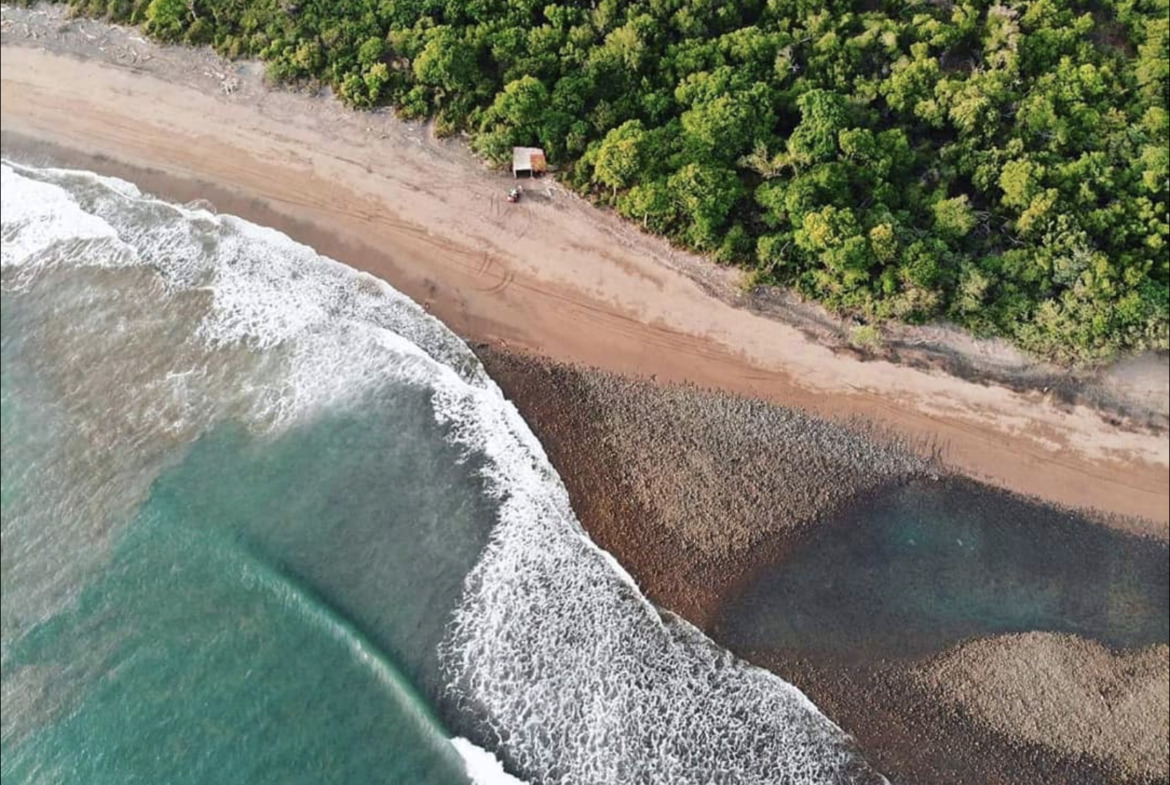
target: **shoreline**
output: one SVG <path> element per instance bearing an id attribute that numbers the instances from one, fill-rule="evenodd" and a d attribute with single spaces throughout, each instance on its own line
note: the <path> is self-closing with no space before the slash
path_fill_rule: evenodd
<path id="1" fill-rule="evenodd" d="M 502 204 L 505 175 L 485 171 L 457 141 L 431 139 L 426 127 L 403 123 L 383 112 L 357 115 L 328 99 L 267 89 L 251 64 L 226 64 L 207 51 L 160 48 L 129 31 L 90 21 L 57 24 L 46 11 L 41 13 L 47 34 L 34 41 L 64 53 L 32 49 L 6 25 L 2 55 L 4 154 L 39 155 L 50 149 L 59 161 L 136 181 L 147 191 L 178 202 L 205 198 L 221 210 L 272 226 L 334 258 L 385 279 L 434 313 L 466 340 L 622 374 L 693 384 L 805 410 L 841 422 L 868 420 L 968 476 L 1060 504 L 1124 516 L 1115 525 L 1165 540 L 1170 534 L 1170 446 L 1160 428 L 1126 427 L 1117 417 L 1082 405 L 1063 405 L 1055 393 L 1021 392 L 880 360 L 865 362 L 811 341 L 798 328 L 724 301 L 708 291 L 732 273 L 709 265 L 703 272 L 717 281 L 705 288 L 681 270 L 697 261 L 639 232 L 549 182 L 532 188 L 532 198 L 519 207 Z M 136 51 L 133 68 L 115 63 L 128 46 Z M 107 35 L 90 42 L 80 25 Z M 229 75 L 240 83 L 229 95 L 223 88 Z"/>
<path id="2" fill-rule="evenodd" d="M 574 509 L 591 537 L 628 569 L 650 599 L 719 639 L 719 614 L 761 567 L 777 564 L 828 522 L 898 485 L 940 476 L 978 477 L 972 454 L 1032 472 L 1027 478 L 1001 477 L 992 485 L 1059 502 L 1105 510 L 1093 520 L 1165 550 L 1167 522 L 1126 517 L 1150 508 L 1149 500 L 1124 500 L 1125 478 L 1110 474 L 1137 467 L 1165 495 L 1161 453 L 1146 443 L 1146 461 L 1103 461 L 1076 441 L 1100 433 L 1140 445 L 1165 434 L 1093 425 L 1082 406 L 1071 442 L 1018 422 L 1035 409 L 1050 426 L 1056 403 L 929 373 L 930 385 L 887 401 L 874 391 L 842 392 L 879 366 L 831 354 L 843 389 L 802 385 L 798 360 L 823 356 L 806 341 L 782 345 L 799 353 L 796 371 L 761 367 L 747 354 L 735 355 L 710 334 L 696 335 L 602 297 L 607 285 L 648 276 L 685 301 L 717 307 L 718 297 L 695 301 L 656 256 L 641 260 L 642 240 L 606 245 L 603 231 L 568 257 L 595 261 L 600 282 L 590 288 L 589 273 L 555 264 L 551 279 L 529 264 L 531 248 L 513 259 L 477 251 L 460 239 L 468 226 L 420 225 L 400 217 L 386 194 L 416 193 L 419 200 L 437 198 L 433 183 L 416 171 L 399 179 L 374 164 L 336 159 L 348 142 L 324 135 L 333 163 L 287 157 L 314 153 L 303 125 L 281 137 L 261 119 L 240 131 L 266 143 L 258 151 L 231 146 L 226 154 L 241 172 L 212 171 L 216 150 L 235 130 L 202 125 L 200 138 L 158 113 L 143 127 L 125 111 L 152 92 L 135 80 L 154 78 L 115 70 L 90 79 L 91 64 L 48 54 L 38 96 L 45 96 L 53 75 L 72 74 L 95 90 L 77 121 L 100 138 L 91 146 L 43 123 L 74 105 L 62 100 L 22 116 L 9 99 L 33 83 L 12 74 L 13 50 L 5 44 L 3 151 L 19 160 L 83 168 L 132 180 L 145 191 L 178 202 L 198 201 L 284 232 L 319 252 L 384 278 L 440 317 L 476 350 L 489 372 L 529 422 L 569 490 Z M 850 663 L 776 649 L 730 649 L 796 685 L 860 743 L 867 758 L 897 782 L 1157 782 L 1165 780 L 1167 749 L 1146 738 L 1166 725 L 1170 656 L 1164 643 L 1133 651 L 1107 651 L 1073 635 L 997 635 L 974 639 L 918 659 Z M 389 121 L 406 167 L 432 156 L 438 168 L 465 164 L 455 143 L 409 137 L 423 128 Z M 1009 704 L 1031 706 L 1042 697 L 1055 733 L 1038 739 L 1020 728 Z M 555 230 L 563 212 L 570 226 L 593 208 L 563 205 L 551 196 L 532 211 Z M 272 93 L 288 107 L 311 106 L 341 125 L 365 119 L 298 94 Z M 922 404 L 937 383 L 948 391 L 947 403 L 974 407 L 951 414 L 898 408 Z M 392 187 L 380 196 L 358 197 L 355 165 Z M 1061 720 L 1084 709 L 1111 740 L 1102 744 L 1082 726 L 1064 727 Z M 1143 748 L 1126 747 L 1121 736 L 1136 729 L 1112 716 L 1136 708 Z M 494 189 L 501 179 L 495 174 L 470 171 L 469 188 Z M 992 400 L 1020 405 L 986 413 L 978 390 L 990 390 Z M 453 211 L 475 201 L 451 192 L 438 201 Z M 919 379 L 923 372 L 886 363 L 884 372 Z M 1049 682 L 1029 672 L 1035 662 L 1054 673 Z M 988 670 L 1006 675 L 1002 682 L 982 688 Z M 516 217 L 500 206 L 500 233 Z M 155 95 L 174 109 L 183 100 Z M 317 171 L 335 165 L 337 180 Z M 531 239 L 536 217 L 520 234 Z M 213 156 L 200 168 L 197 151 Z"/>

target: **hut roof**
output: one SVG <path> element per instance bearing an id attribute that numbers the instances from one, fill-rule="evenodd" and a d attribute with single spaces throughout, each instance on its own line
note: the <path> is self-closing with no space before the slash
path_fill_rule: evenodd
<path id="1" fill-rule="evenodd" d="M 512 157 L 512 168 L 514 172 L 526 171 L 533 172 L 543 172 L 546 168 L 545 154 L 542 148 L 530 147 L 514 147 Z"/>

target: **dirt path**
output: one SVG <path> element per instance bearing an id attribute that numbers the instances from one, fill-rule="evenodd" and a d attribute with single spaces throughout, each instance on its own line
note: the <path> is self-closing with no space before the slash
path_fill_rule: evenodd
<path id="1" fill-rule="evenodd" d="M 95 22 L 64 22 L 51 11 L 32 21 L 14 22 L 17 9 L 5 9 L 0 116 L 7 154 L 20 151 L 22 136 L 87 154 L 90 168 L 134 178 L 149 190 L 174 199 L 208 198 L 220 209 L 274 226 L 336 258 L 377 275 L 424 304 L 464 337 L 617 371 L 731 390 L 840 418 L 864 417 L 942 450 L 944 461 L 965 473 L 1053 501 L 1151 519 L 1123 524 L 1166 539 L 1170 504 L 1170 447 L 1164 434 L 1125 429 L 1090 408 L 1061 406 L 1039 392 L 1023 393 L 881 361 L 861 362 L 810 341 L 794 327 L 722 301 L 684 271 L 702 263 L 593 208 L 548 180 L 532 185 L 520 205 L 504 204 L 508 178 L 485 170 L 458 142 L 433 140 L 424 127 L 399 122 L 386 113 L 356 114 L 320 97 L 266 90 L 254 67 L 230 66 L 204 51 L 161 48 Z"/>

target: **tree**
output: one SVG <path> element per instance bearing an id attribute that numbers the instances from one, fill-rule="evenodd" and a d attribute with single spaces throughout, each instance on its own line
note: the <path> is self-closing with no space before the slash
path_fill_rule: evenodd
<path id="1" fill-rule="evenodd" d="M 890 223 L 882 223 L 871 228 L 868 234 L 870 243 L 870 249 L 872 254 L 879 262 L 886 263 L 894 262 L 898 253 L 898 242 L 894 226 Z"/>
<path id="2" fill-rule="evenodd" d="M 717 160 L 729 163 L 737 159 L 756 145 L 768 143 L 775 120 L 774 115 L 768 110 L 767 87 L 759 82 L 746 91 L 724 94 L 697 102 L 681 116 L 686 145 L 695 157 L 704 160 Z"/>
<path id="3" fill-rule="evenodd" d="M 388 66 L 384 63 L 378 62 L 369 67 L 364 76 L 364 83 L 366 88 L 367 98 L 370 105 L 374 105 L 380 100 L 382 91 L 390 79 Z"/>
<path id="4" fill-rule="evenodd" d="M 688 164 L 669 178 L 668 185 L 674 199 L 691 223 L 686 236 L 696 247 L 710 248 L 717 244 L 719 230 L 723 227 L 732 208 L 743 193 L 742 186 L 734 171 L 723 167 Z"/>
<path id="5" fill-rule="evenodd" d="M 784 267 L 788 265 L 792 258 L 791 250 L 792 246 L 791 236 L 787 234 L 766 234 L 759 237 L 756 244 L 756 258 L 759 269 L 765 269 L 775 274 L 782 272 Z"/>
<path id="6" fill-rule="evenodd" d="M 632 184 L 638 179 L 642 169 L 642 154 L 645 138 L 645 134 L 641 121 L 631 120 L 610 131 L 599 146 L 594 167 L 594 180 L 610 187 L 615 192 Z"/>
<path id="7" fill-rule="evenodd" d="M 538 125 L 548 106 L 550 97 L 547 89 L 542 82 L 534 77 L 528 76 L 510 82 L 498 96 L 485 115 L 485 123 L 501 123 L 515 128 L 534 127 Z"/>
<path id="8" fill-rule="evenodd" d="M 381 59 L 385 50 L 385 43 L 382 38 L 372 37 L 362 43 L 358 51 L 358 62 L 364 67 L 368 69 Z"/>
<path id="9" fill-rule="evenodd" d="M 934 229 L 942 237 L 953 241 L 963 238 L 973 230 L 977 222 L 969 203 L 968 195 L 964 194 L 950 199 L 942 199 L 933 204 L 934 222 Z"/>
<path id="10" fill-rule="evenodd" d="M 1028 160 L 1013 160 L 1005 164 L 999 179 L 999 185 L 1003 193 L 1001 201 L 1006 206 L 1021 208 L 1026 208 L 1031 202 L 1039 187 L 1037 181 L 1040 168 Z"/>
<path id="11" fill-rule="evenodd" d="M 790 161 L 795 165 L 806 166 L 836 157 L 838 150 L 837 141 L 840 131 L 846 127 L 847 115 L 843 98 L 833 91 L 816 89 L 805 93 L 797 101 L 802 120 L 789 138 L 787 148 Z"/>
<path id="12" fill-rule="evenodd" d="M 532 143 L 540 138 L 549 101 L 548 89 L 535 77 L 527 76 L 509 83 L 485 113 L 481 126 L 481 134 L 476 140 L 476 148 L 490 159 L 499 161 L 506 160 L 509 148 L 515 145 Z"/>
<path id="13" fill-rule="evenodd" d="M 192 15 L 185 0 L 152 0 L 147 7 L 146 18 L 146 28 L 147 32 L 165 40 L 175 40 L 181 37 L 187 26 L 192 20 Z"/>
<path id="14" fill-rule="evenodd" d="M 642 226 L 660 232 L 667 232 L 676 220 L 677 208 L 672 197 L 670 188 L 666 182 L 659 180 L 636 185 L 618 199 L 618 210 L 623 216 L 640 222 Z"/>
<path id="15" fill-rule="evenodd" d="M 448 92 L 467 88 L 475 83 L 477 70 L 473 49 L 462 40 L 455 29 L 445 26 L 430 28 L 425 35 L 425 45 L 412 64 L 413 73 L 419 83 Z"/>
<path id="16" fill-rule="evenodd" d="M 857 287 L 869 278 L 869 269 L 876 260 L 871 251 L 869 243 L 852 209 L 829 206 L 806 214 L 794 237 L 797 248 L 810 256 L 825 268 L 819 279 L 821 288 L 828 293 Z"/>

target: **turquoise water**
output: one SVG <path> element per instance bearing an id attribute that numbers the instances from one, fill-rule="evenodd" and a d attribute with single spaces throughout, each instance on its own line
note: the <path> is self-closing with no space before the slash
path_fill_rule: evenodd
<path id="1" fill-rule="evenodd" d="M 465 766 L 420 686 L 439 696 L 437 648 L 466 576 L 486 542 L 495 511 L 473 462 L 462 460 L 431 414 L 426 390 L 390 386 L 339 412 L 329 412 L 277 436 L 259 436 L 232 422 L 215 425 L 187 447 L 166 446 L 158 477 L 124 521 L 88 518 L 93 508 L 59 488 L 47 514 L 28 514 L 29 507 L 47 502 L 61 471 L 77 471 L 60 452 L 78 431 L 99 428 L 74 407 L 45 405 L 54 380 L 38 378 L 25 327 L 37 320 L 36 309 L 6 292 L 3 296 L 4 684 L 3 772 L 5 782 L 321 782 L 467 782 Z M 22 576 L 10 557 L 27 546 L 40 550 L 40 569 L 65 568 L 65 595 L 47 618 L 36 619 L 39 603 L 21 598 Z"/>
<path id="2" fill-rule="evenodd" d="M 40 699 L 4 738 L 4 780 L 90 783 L 318 782 L 322 781 L 432 783 L 466 781 L 463 763 L 430 710 L 395 666 L 321 599 L 252 552 L 240 539 L 191 525 L 191 520 L 161 500 L 151 503 L 122 539 L 102 578 L 87 586 L 72 609 L 35 628 L 6 653 L 5 679 L 38 691 Z"/>
<path id="3" fill-rule="evenodd" d="M 923 656 L 970 638 L 1034 630 L 1078 634 L 1119 650 L 1166 642 L 1170 636 L 1170 565 L 1166 544 L 1130 536 L 1075 515 L 962 480 L 912 482 L 851 507 L 812 535 L 780 565 L 764 569 L 722 613 L 719 636 L 734 647 L 785 649 L 846 659 Z"/>
<path id="4" fill-rule="evenodd" d="M 879 782 L 847 737 L 790 684 L 735 659 L 683 622 L 658 612 L 616 563 L 586 538 L 541 447 L 462 342 L 391 287 L 327 259 L 275 232 L 233 218 L 165 204 L 122 182 L 81 173 L 3 164 L 2 353 L 2 571 L 0 772 L 5 782 L 456 782 L 615 783 Z"/>

